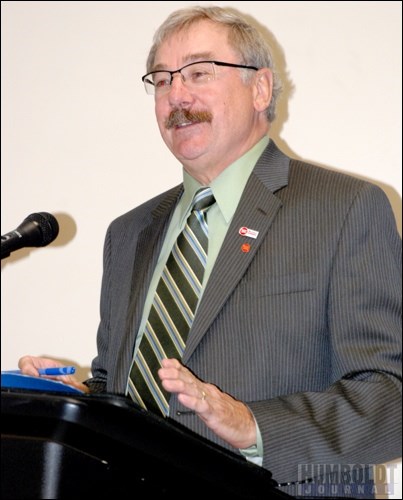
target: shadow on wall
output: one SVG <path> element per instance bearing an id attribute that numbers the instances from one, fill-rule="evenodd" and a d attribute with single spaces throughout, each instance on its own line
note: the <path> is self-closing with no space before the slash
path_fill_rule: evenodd
<path id="1" fill-rule="evenodd" d="M 307 158 L 302 158 L 297 154 L 290 147 L 281 137 L 281 132 L 289 117 L 288 104 L 295 90 L 295 86 L 289 75 L 285 55 L 283 50 L 276 38 L 267 27 L 261 24 L 254 18 L 232 8 L 232 10 L 246 18 L 264 37 L 270 46 L 274 64 L 274 69 L 280 79 L 282 89 L 276 105 L 276 117 L 270 128 L 270 135 L 283 152 L 292 157 L 304 161 L 308 161 L 324 168 L 341 172 L 340 168 L 334 168 L 326 165 L 320 164 Z M 392 187 L 377 180 L 364 177 L 351 172 L 343 171 L 347 174 L 367 181 L 377 185 L 385 192 L 391 204 L 394 214 L 399 234 L 402 235 L 402 200 L 398 192 Z"/>

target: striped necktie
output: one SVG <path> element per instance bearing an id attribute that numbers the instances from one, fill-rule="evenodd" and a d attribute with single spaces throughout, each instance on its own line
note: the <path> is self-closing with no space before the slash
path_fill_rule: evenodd
<path id="1" fill-rule="evenodd" d="M 193 207 L 183 230 L 179 235 L 168 258 L 157 287 L 143 336 L 133 362 L 128 381 L 128 391 L 133 400 L 145 408 L 167 416 L 169 412 L 169 393 L 163 389 L 157 372 L 160 367 L 162 358 L 172 358 L 181 359 L 185 349 L 187 337 L 193 321 L 202 286 L 208 247 L 208 229 L 206 217 L 206 211 L 215 201 L 210 187 L 199 189 L 195 196 L 193 202 Z"/>

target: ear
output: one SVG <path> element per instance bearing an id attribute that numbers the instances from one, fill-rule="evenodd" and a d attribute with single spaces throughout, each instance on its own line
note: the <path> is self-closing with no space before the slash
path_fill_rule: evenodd
<path id="1" fill-rule="evenodd" d="M 256 110 L 260 112 L 266 110 L 270 103 L 272 95 L 273 81 L 273 76 L 271 70 L 268 68 L 263 68 L 258 70 L 255 77 L 254 96 L 254 105 Z"/>

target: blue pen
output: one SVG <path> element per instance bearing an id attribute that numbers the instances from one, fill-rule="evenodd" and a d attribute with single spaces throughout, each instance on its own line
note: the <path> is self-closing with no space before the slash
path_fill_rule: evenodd
<path id="1" fill-rule="evenodd" d="M 66 366 L 62 367 L 58 367 L 48 368 L 38 369 L 38 373 L 41 375 L 47 375 L 49 376 L 54 375 L 52 376 L 59 375 L 67 375 L 74 374 L 75 372 L 75 367 L 73 366 Z"/>
<path id="2" fill-rule="evenodd" d="M 46 375 L 50 376 L 67 375 L 74 374 L 76 370 L 74 366 L 65 366 L 63 367 L 41 368 L 38 369 L 38 370 L 39 375 Z M 6 371 L 2 371 L 2 374 L 22 374 L 20 370 L 8 370 Z"/>

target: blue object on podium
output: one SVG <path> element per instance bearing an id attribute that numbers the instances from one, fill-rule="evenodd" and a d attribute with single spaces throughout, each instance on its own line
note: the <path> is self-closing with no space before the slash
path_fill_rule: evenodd
<path id="1" fill-rule="evenodd" d="M 60 381 L 50 379 L 41 377 L 35 377 L 21 374 L 16 371 L 1 371 L 1 388 L 24 389 L 43 392 L 57 392 L 73 394 L 83 394 L 83 392 L 75 388 Z"/>

